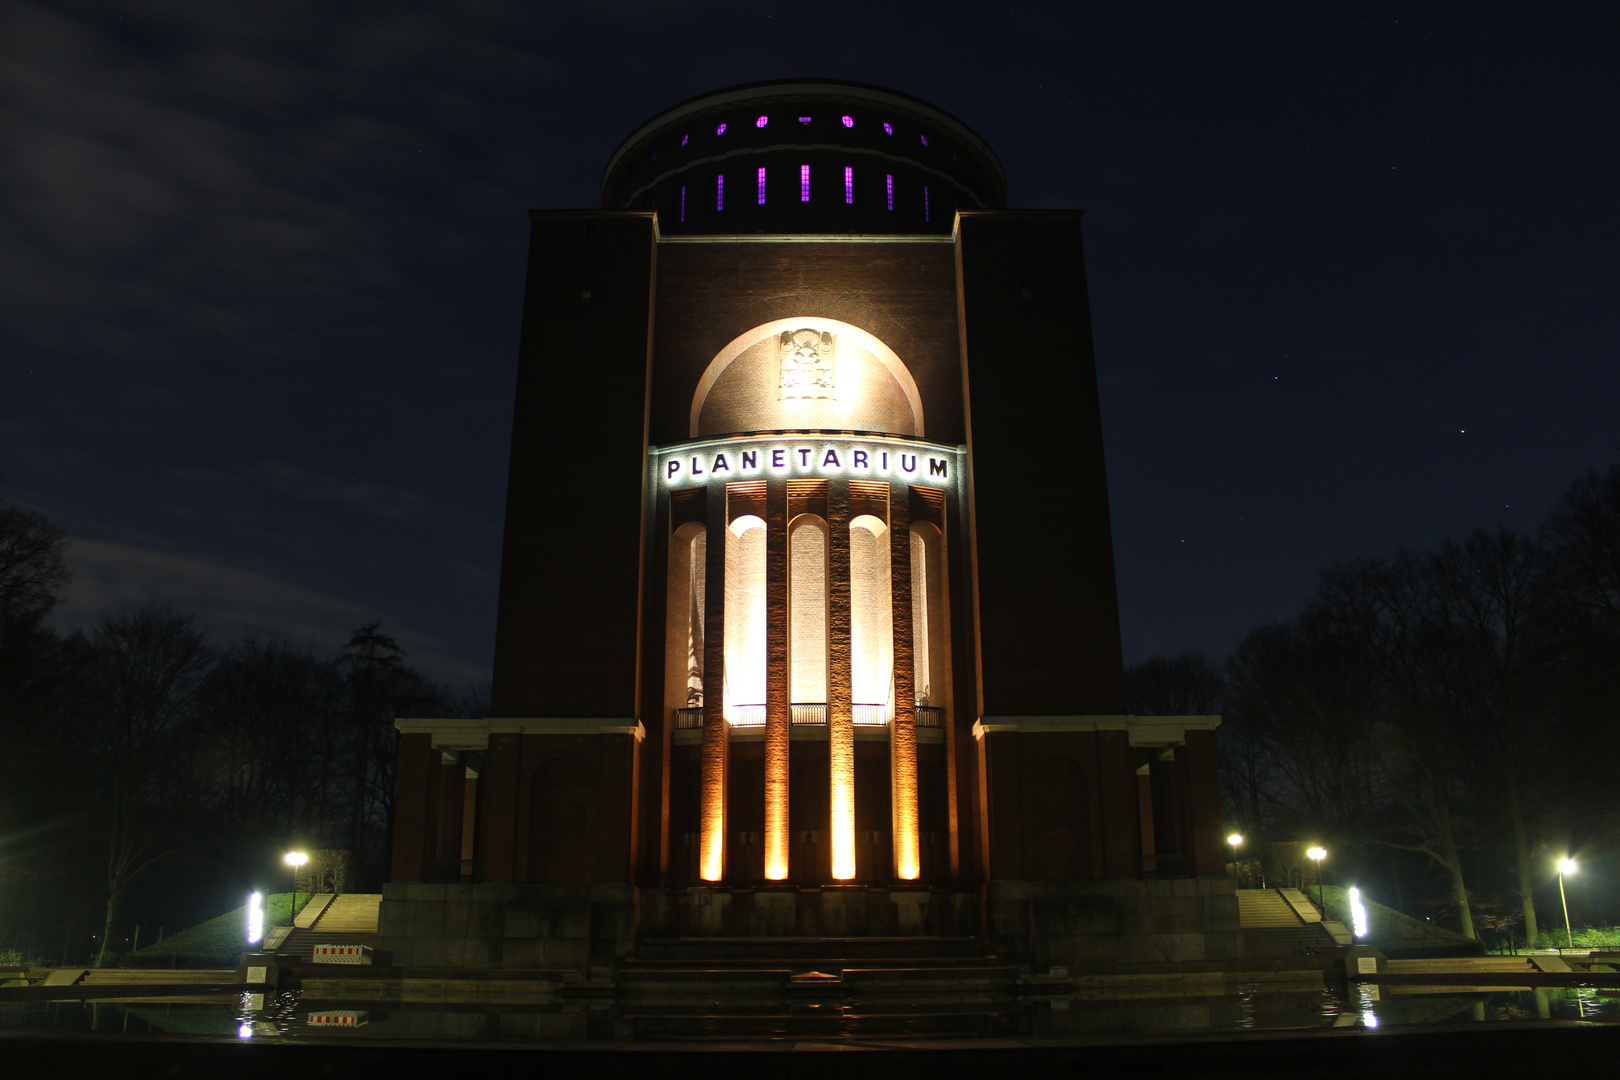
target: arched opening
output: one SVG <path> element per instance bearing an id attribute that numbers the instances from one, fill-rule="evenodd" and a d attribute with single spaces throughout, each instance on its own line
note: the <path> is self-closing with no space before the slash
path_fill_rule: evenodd
<path id="1" fill-rule="evenodd" d="M 855 516 L 850 525 L 850 582 L 851 688 L 857 723 L 884 723 L 892 717 L 893 705 L 893 621 L 890 581 L 890 563 L 887 524 L 871 514 Z"/>
<path id="2" fill-rule="evenodd" d="M 704 647 L 704 606 L 706 531 L 702 522 L 687 522 L 676 530 L 671 539 L 666 589 L 665 672 L 665 717 L 678 723 L 683 710 L 701 708 Z"/>
<path id="3" fill-rule="evenodd" d="M 795 703 L 825 703 L 827 699 L 828 647 L 828 603 L 827 572 L 828 524 L 820 516 L 805 514 L 795 518 L 790 528 L 789 561 L 790 702 Z"/>
<path id="4" fill-rule="evenodd" d="M 733 725 L 757 726 L 764 724 L 767 672 L 766 526 L 761 517 L 743 514 L 731 522 L 726 533 L 724 641 L 724 708 L 727 721 Z"/>

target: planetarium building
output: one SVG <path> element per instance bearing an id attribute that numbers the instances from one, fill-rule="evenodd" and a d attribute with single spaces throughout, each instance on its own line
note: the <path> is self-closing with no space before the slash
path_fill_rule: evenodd
<path id="1" fill-rule="evenodd" d="M 1126 713 L 1107 496 L 1078 212 L 1007 210 L 1005 175 L 987 144 L 950 114 L 901 93 L 853 84 L 799 80 L 723 90 L 668 109 L 631 134 L 606 166 L 601 209 L 534 212 L 509 477 L 491 718 L 402 720 L 392 882 L 385 888 L 378 947 L 401 966 L 579 968 L 631 958 L 653 940 L 821 941 L 970 939 L 1037 965 L 1231 958 L 1240 952 L 1235 901 L 1224 874 L 1212 717 L 1133 717 Z"/>

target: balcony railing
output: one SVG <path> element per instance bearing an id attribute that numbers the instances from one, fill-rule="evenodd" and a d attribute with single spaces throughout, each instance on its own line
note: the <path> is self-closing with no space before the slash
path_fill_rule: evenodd
<path id="1" fill-rule="evenodd" d="M 792 703 L 790 707 L 790 722 L 794 725 L 827 725 L 827 703 Z M 766 722 L 766 706 L 762 704 L 730 706 L 729 719 L 733 727 L 764 727 Z M 852 706 L 853 722 L 856 726 L 880 727 L 888 724 L 887 706 L 880 704 L 856 704 Z M 699 706 L 675 709 L 677 730 L 701 729 L 703 725 L 703 708 Z M 918 728 L 943 728 L 944 709 L 939 707 L 916 706 L 916 721 Z"/>

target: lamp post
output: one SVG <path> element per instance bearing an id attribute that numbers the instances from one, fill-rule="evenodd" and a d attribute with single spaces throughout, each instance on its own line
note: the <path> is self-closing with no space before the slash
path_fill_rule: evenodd
<path id="1" fill-rule="evenodd" d="M 1566 874 L 1573 874 L 1577 868 L 1576 863 L 1571 858 L 1565 858 L 1558 863 L 1560 893 L 1560 897 L 1566 924 L 1566 937 L 1569 947 L 1573 949 L 1572 931 L 1567 906 L 1567 899 L 1565 895 L 1564 879 Z"/>
<path id="2" fill-rule="evenodd" d="M 1234 832 L 1227 837 L 1227 843 L 1232 847 L 1232 855 L 1233 869 L 1232 873 L 1234 884 L 1236 884 L 1238 867 L 1237 862 L 1237 848 L 1243 843 L 1244 837 L 1239 833 Z"/>
<path id="3" fill-rule="evenodd" d="M 1325 849 L 1319 846 L 1313 846 L 1307 850 L 1306 855 L 1315 862 L 1318 891 L 1318 908 L 1325 910 L 1325 905 L 1323 899 L 1321 869 L 1321 864 L 1327 853 Z"/>
<path id="4" fill-rule="evenodd" d="M 293 926 L 296 909 L 297 882 L 299 868 L 306 864 L 308 860 L 307 854 L 301 851 L 287 852 L 284 856 L 284 863 L 291 868 L 293 889 L 290 900 L 289 909 L 289 926 Z"/>

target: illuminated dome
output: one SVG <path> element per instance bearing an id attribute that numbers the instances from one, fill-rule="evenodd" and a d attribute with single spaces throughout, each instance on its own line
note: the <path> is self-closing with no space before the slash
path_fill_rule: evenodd
<path id="1" fill-rule="evenodd" d="M 613 155 L 603 175 L 602 206 L 609 210 L 657 210 L 661 234 L 950 234 L 956 209 L 992 210 L 1005 208 L 1007 182 L 999 162 L 986 143 L 962 122 L 919 99 L 877 87 L 833 81 L 795 80 L 741 86 L 704 95 L 666 110 L 642 125 Z"/>

